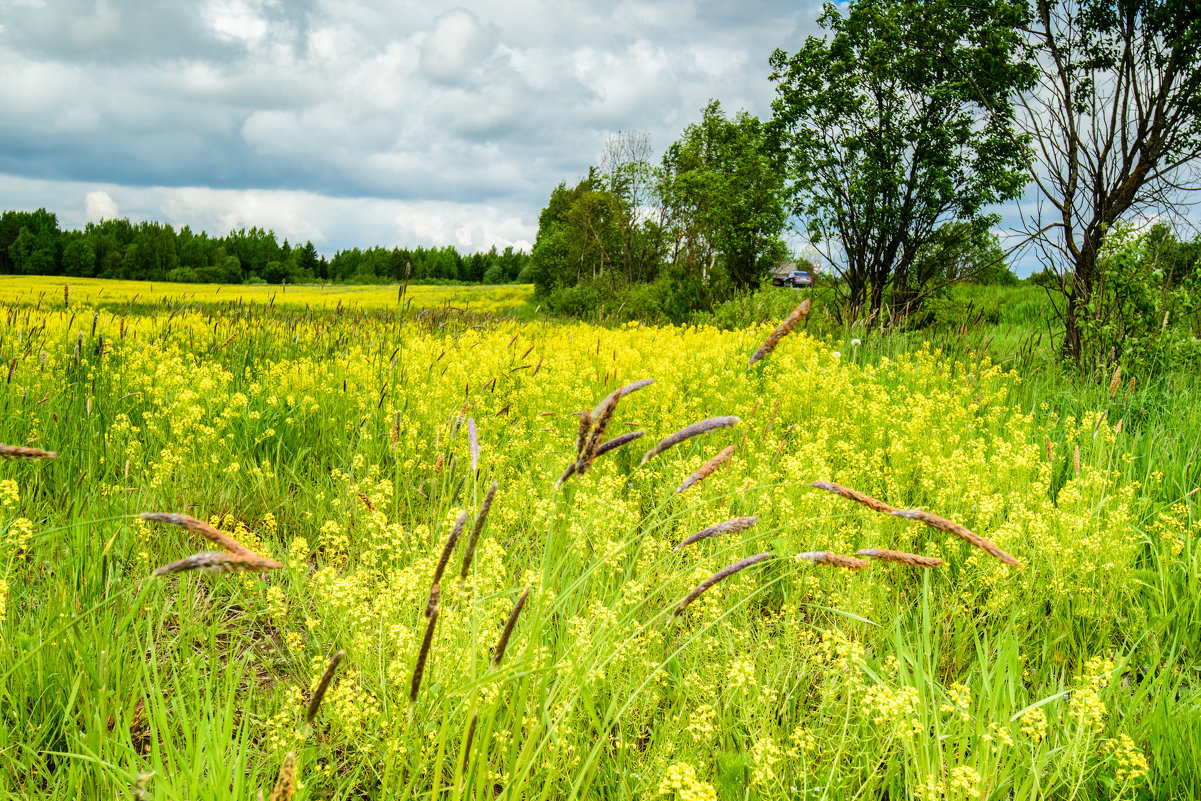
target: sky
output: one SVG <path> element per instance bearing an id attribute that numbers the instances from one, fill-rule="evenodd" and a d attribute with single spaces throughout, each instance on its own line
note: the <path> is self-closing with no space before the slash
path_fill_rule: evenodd
<path id="1" fill-rule="evenodd" d="M 559 181 L 575 182 L 599 161 L 607 138 L 618 131 L 647 131 L 657 155 L 695 121 L 710 98 L 767 119 L 774 90 L 767 59 L 776 47 L 795 52 L 817 27 L 821 4 L 810 0 L 619 2 L 511 0 L 454 4 L 376 0 L 0 0 L 0 208 L 52 210 L 64 229 L 111 217 L 161 221 L 219 235 L 256 224 L 294 242 L 312 241 L 326 256 L 346 247 L 452 245 L 464 252 L 511 245 L 527 250 L 536 235 L 538 214 Z"/>

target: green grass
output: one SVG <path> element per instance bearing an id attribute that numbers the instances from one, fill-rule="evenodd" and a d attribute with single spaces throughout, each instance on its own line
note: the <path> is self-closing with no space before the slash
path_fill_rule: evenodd
<path id="1" fill-rule="evenodd" d="M 0 442 L 56 449 L 54 462 L 0 462 L 0 481 L 14 481 L 20 500 L 0 504 L 0 576 L 8 590 L 0 636 L 0 791 L 14 798 L 126 798 L 138 774 L 152 772 L 152 799 L 243 799 L 269 792 L 286 752 L 297 752 L 303 798 L 641 798 L 694 776 L 721 798 L 1189 798 L 1201 784 L 1201 529 L 1198 379 L 1176 373 L 1110 391 L 1107 378 L 1075 378 L 1056 364 L 1032 290 L 968 297 L 1001 310 L 991 324 L 968 314 L 918 331 L 843 325 L 819 301 L 807 335 L 794 333 L 752 371 L 745 362 L 769 329 L 610 328 L 500 316 L 267 306 L 100 309 L 70 308 L 43 298 L 0 307 L 0 354 L 13 373 L 0 388 Z M 501 487 L 467 585 L 446 579 L 432 656 L 414 709 L 408 697 L 432 566 L 460 509 L 473 514 L 493 478 Z M 139 511 L 181 511 L 210 519 L 287 566 L 267 575 L 189 575 L 149 580 L 154 567 L 212 547 L 173 528 L 140 524 Z M 657 383 L 621 401 L 615 431 L 649 431 L 556 492 L 551 486 L 573 454 L 577 412 L 624 382 L 646 377 Z M 1016 572 L 940 535 L 807 488 L 810 480 L 837 480 L 895 504 L 943 513 L 998 541 L 1026 564 Z M 852 575 L 786 558 L 801 551 L 854 549 L 887 544 L 943 558 L 934 572 L 878 565 Z M 739 427 L 684 443 L 639 468 L 638 456 L 673 429 L 713 414 L 739 414 Z M 720 567 L 761 551 L 776 557 L 720 583 L 673 623 L 670 613 L 694 585 Z M 737 515 L 760 515 L 758 527 L 675 553 L 673 545 L 708 524 Z M 312 687 L 334 650 L 348 655 L 313 727 L 303 722 Z M 738 314 L 774 322 L 800 297 L 782 289 L 746 299 Z M 727 443 L 739 446 L 731 466 L 677 497 L 678 482 Z M 516 598 L 532 590 L 502 664 L 492 667 L 491 648 Z M 483 461 L 471 471 L 463 414 L 478 423 Z M 1121 760 L 1136 753 L 1148 760 L 1146 774 L 1130 780 Z M 1039 710 L 1049 718 L 1043 738 L 1027 735 Z"/>

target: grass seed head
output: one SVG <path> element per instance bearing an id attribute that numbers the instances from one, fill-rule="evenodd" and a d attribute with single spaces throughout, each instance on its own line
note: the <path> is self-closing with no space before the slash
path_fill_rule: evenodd
<path id="1" fill-rule="evenodd" d="M 8 459 L 27 460 L 51 460 L 57 458 L 58 453 L 53 451 L 46 451 L 37 448 L 0 444 L 0 458 Z"/>
<path id="2" fill-rule="evenodd" d="M 337 667 L 346 653 L 341 650 L 334 654 L 322 676 L 310 702 L 307 709 L 306 722 L 311 724 L 315 717 L 336 672 Z"/>
<path id="3" fill-rule="evenodd" d="M 471 466 L 473 471 L 478 469 L 480 450 L 476 425 L 473 417 L 468 417 L 467 424 L 468 437 L 471 457 Z"/>
<path id="4" fill-rule="evenodd" d="M 857 571 L 869 565 L 869 562 L 851 557 L 841 555 L 826 551 L 820 552 L 808 552 L 796 554 L 795 558 L 809 561 L 814 563 L 847 569 L 853 571 Z"/>
<path id="5" fill-rule="evenodd" d="M 678 551 L 693 543 L 734 531 L 742 530 L 754 526 L 759 520 L 759 516 L 747 516 L 734 518 L 705 528 L 686 539 L 673 549 Z"/>
<path id="6" fill-rule="evenodd" d="M 296 788 L 296 769 L 294 752 L 288 752 L 285 756 L 269 801 L 292 801 Z"/>
<path id="7" fill-rule="evenodd" d="M 410 688 L 410 710 L 415 705 L 425 669 L 439 612 L 440 589 L 436 584 L 432 589 L 427 606 L 426 615 L 428 622 L 415 665 Z"/>
<path id="8" fill-rule="evenodd" d="M 818 481 L 810 483 L 813 487 L 825 490 L 858 503 L 876 511 L 886 514 L 895 514 L 897 510 L 893 507 L 883 502 L 836 483 Z"/>
<path id="9" fill-rule="evenodd" d="M 740 422 L 740 418 L 733 416 L 723 416 L 719 417 L 713 417 L 692 424 L 670 435 L 661 441 L 642 457 L 641 464 L 648 462 L 651 458 L 676 445 L 693 437 L 716 430 L 732 426 Z"/>
<path id="10" fill-rule="evenodd" d="M 897 510 L 893 514 L 900 517 L 921 522 L 928 526 L 957 536 L 989 554 L 1003 563 L 1020 568 L 1022 567 L 1021 563 L 990 541 L 975 534 L 962 525 L 918 509 Z"/>
<path id="11" fill-rule="evenodd" d="M 856 555 L 878 560 L 904 563 L 915 567 L 930 568 L 944 564 L 941 559 L 903 552 L 877 548 L 860 549 Z"/>
<path id="12" fill-rule="evenodd" d="M 735 446 L 731 445 L 724 449 L 719 454 L 708 461 L 700 468 L 689 476 L 676 490 L 677 494 L 682 492 L 702 481 L 714 472 L 722 465 L 729 460 L 735 450 Z"/>
<path id="13" fill-rule="evenodd" d="M 177 573 L 197 570 L 214 573 L 224 573 L 237 571 L 260 572 L 284 567 L 279 562 L 250 553 L 229 553 L 221 551 L 211 551 L 194 554 L 182 560 L 162 566 L 153 571 L 151 576 L 165 576 Z"/>
<path id="14" fill-rule="evenodd" d="M 464 510 L 459 516 L 452 530 L 445 543 L 431 583 L 432 588 L 436 588 L 444 573 L 453 550 L 465 527 L 468 515 Z M 429 616 L 427 609 L 427 617 Z"/>
<path id="15" fill-rule="evenodd" d="M 205 522 L 184 514 L 168 513 L 151 513 L 147 512 L 140 515 L 142 519 L 148 522 L 157 522 L 169 524 L 182 528 L 188 532 L 198 534 L 232 553 L 248 554 L 254 556 L 258 556 L 233 538 Z"/>
<path id="16" fill-rule="evenodd" d="M 810 309 L 811 302 L 807 297 L 768 337 L 753 355 L 748 366 L 753 365 L 773 351 L 781 339 L 795 328 L 807 315 Z"/>
<path id="17" fill-rule="evenodd" d="M 498 485 L 494 480 L 490 486 L 478 513 L 472 530 L 468 538 L 465 548 L 465 553 L 461 569 L 460 580 L 465 581 L 470 568 L 474 553 L 496 493 Z"/>
<path id="18" fill-rule="evenodd" d="M 503 657 L 519 616 L 528 598 L 530 592 L 528 588 L 520 597 L 514 606 L 493 651 L 493 666 L 498 667 Z"/>
<path id="19" fill-rule="evenodd" d="M 673 620 L 684 612 L 686 608 L 702 594 L 715 585 L 726 578 L 746 568 L 770 558 L 773 554 L 767 553 L 762 553 L 744 559 L 718 571 L 693 589 L 680 603 L 674 611 L 671 618 Z"/>

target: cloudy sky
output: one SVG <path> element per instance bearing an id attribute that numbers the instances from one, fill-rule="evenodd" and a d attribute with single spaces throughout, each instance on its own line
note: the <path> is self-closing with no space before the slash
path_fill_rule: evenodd
<path id="1" fill-rule="evenodd" d="M 48 208 L 69 228 L 112 216 L 160 220 L 217 234 L 257 224 L 293 241 L 311 240 L 326 254 L 351 246 L 441 244 L 472 250 L 511 244 L 527 249 L 536 234 L 538 213 L 557 182 L 577 180 L 599 158 L 607 136 L 618 131 L 649 131 L 657 154 L 681 134 L 710 98 L 767 118 L 773 93 L 767 58 L 777 46 L 794 51 L 816 27 L 817 0 L 606 2 L 527 0 L 450 3 L 373 0 L 0 0 L 0 208 Z"/>

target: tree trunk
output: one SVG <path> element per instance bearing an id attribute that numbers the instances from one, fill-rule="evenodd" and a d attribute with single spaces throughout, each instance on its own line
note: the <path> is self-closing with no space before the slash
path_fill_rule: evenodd
<path id="1" fill-rule="evenodd" d="M 1077 255 L 1069 289 L 1067 295 L 1067 304 L 1065 314 L 1065 335 L 1062 354 L 1078 368 L 1084 366 L 1084 339 L 1081 325 L 1086 320 L 1096 278 L 1098 244 L 1092 236 L 1086 236 Z"/>

